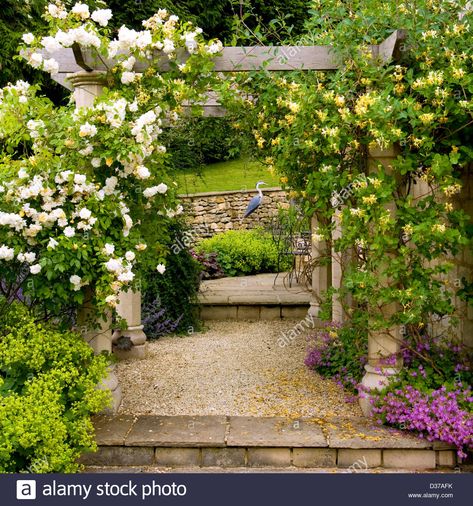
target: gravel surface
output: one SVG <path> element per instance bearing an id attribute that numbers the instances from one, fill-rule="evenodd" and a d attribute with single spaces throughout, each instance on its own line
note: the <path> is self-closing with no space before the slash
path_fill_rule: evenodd
<path id="1" fill-rule="evenodd" d="M 235 321 L 209 322 L 206 331 L 183 337 L 169 336 L 148 343 L 148 356 L 145 360 L 125 361 L 118 364 L 117 370 L 124 398 L 119 412 L 129 414 L 265 416 L 332 418 L 341 416 L 345 418 L 361 418 L 361 412 L 357 404 L 346 404 L 343 390 L 331 380 L 324 379 L 304 366 L 307 332 L 300 335 L 282 348 L 277 340 L 299 322 L 282 320 L 253 322 Z"/>

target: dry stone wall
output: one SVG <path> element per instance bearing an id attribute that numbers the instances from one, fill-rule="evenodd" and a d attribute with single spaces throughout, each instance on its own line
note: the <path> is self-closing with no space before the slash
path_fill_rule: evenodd
<path id="1" fill-rule="evenodd" d="M 241 219 L 251 198 L 257 194 L 256 190 L 248 191 L 247 190 L 199 193 L 190 195 L 181 195 L 180 197 L 188 218 L 188 222 L 191 226 L 193 238 L 197 240 L 215 235 L 215 234 L 229 230 L 248 229 L 259 227 L 269 227 L 272 217 L 276 215 L 279 207 L 288 207 L 289 203 L 286 192 L 277 187 L 263 190 L 263 203 L 254 213 L 244 220 Z"/>

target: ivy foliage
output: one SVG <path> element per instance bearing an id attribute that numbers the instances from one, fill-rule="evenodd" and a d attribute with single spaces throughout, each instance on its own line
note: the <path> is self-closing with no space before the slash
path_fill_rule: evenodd
<path id="1" fill-rule="evenodd" d="M 143 316 L 146 334 L 148 338 L 156 338 L 171 332 L 182 333 L 192 333 L 200 328 L 198 317 L 197 296 L 200 280 L 201 266 L 193 257 L 186 246 L 191 234 L 180 221 L 175 221 L 169 228 L 169 241 L 167 245 L 170 252 L 166 260 L 166 270 L 164 274 L 160 274 L 154 269 L 147 271 L 143 277 Z"/>

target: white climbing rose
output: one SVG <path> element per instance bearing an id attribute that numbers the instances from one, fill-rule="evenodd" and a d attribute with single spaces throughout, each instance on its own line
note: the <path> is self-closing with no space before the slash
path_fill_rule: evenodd
<path id="1" fill-rule="evenodd" d="M 164 183 L 160 183 L 157 187 L 157 191 L 162 194 L 166 193 L 168 189 L 168 186 Z"/>
<path id="2" fill-rule="evenodd" d="M 81 125 L 79 133 L 80 137 L 85 137 L 89 136 L 91 137 L 95 136 L 97 132 L 97 128 L 93 125 L 92 125 L 87 122 L 85 124 Z"/>
<path id="3" fill-rule="evenodd" d="M 44 71 L 49 73 L 52 74 L 57 74 L 59 71 L 59 64 L 55 59 L 51 58 L 50 59 L 44 60 L 43 67 Z"/>
<path id="4" fill-rule="evenodd" d="M 115 247 L 113 244 L 107 243 L 104 245 L 103 252 L 103 253 L 109 256 L 110 256 L 114 253 L 115 249 Z"/>
<path id="5" fill-rule="evenodd" d="M 99 24 L 101 26 L 106 27 L 109 21 L 112 17 L 112 11 L 109 9 L 99 9 L 95 11 L 94 11 L 91 16 L 92 20 Z"/>
<path id="6" fill-rule="evenodd" d="M 142 165 L 141 165 L 137 167 L 136 172 L 136 176 L 140 179 L 146 179 L 150 177 L 150 172 L 148 168 Z"/>
<path id="7" fill-rule="evenodd" d="M 157 267 L 157 271 L 161 274 L 165 274 L 163 273 L 167 270 L 166 269 L 165 265 L 161 264 L 158 264 Z"/>
<path id="8" fill-rule="evenodd" d="M 23 42 L 29 45 L 34 42 L 35 37 L 34 36 L 32 33 L 26 33 L 22 35 L 22 38 Z"/>
<path id="9" fill-rule="evenodd" d="M 130 71 L 127 71 L 122 73 L 121 80 L 122 84 L 129 84 L 133 82 L 134 82 L 136 75 L 135 73 Z"/>
<path id="10" fill-rule="evenodd" d="M 0 246 L 0 260 L 4 260 L 9 261 L 13 260 L 14 256 L 14 249 L 10 248 L 5 245 L 1 245 L 3 246 Z"/>
<path id="11" fill-rule="evenodd" d="M 74 177 L 74 183 L 78 185 L 87 183 L 86 182 L 86 175 L 80 174 L 75 174 Z"/>
<path id="12" fill-rule="evenodd" d="M 89 209 L 85 208 L 82 208 L 79 213 L 79 217 L 83 220 L 87 220 L 91 217 L 92 213 Z"/>
<path id="13" fill-rule="evenodd" d="M 81 3 L 76 3 L 73 7 L 71 11 L 71 12 L 79 17 L 84 20 L 88 18 L 89 18 L 90 14 L 88 5 Z"/>
<path id="14" fill-rule="evenodd" d="M 40 264 L 35 264 L 30 267 L 30 272 L 35 275 L 40 273 L 41 269 L 42 269 Z"/>
<path id="15" fill-rule="evenodd" d="M 67 226 L 69 227 L 64 228 L 64 235 L 69 238 L 73 237 L 75 234 L 75 229 L 73 227 Z"/>
<path id="16" fill-rule="evenodd" d="M 113 272 L 118 272 L 122 270 L 122 263 L 121 259 L 110 259 L 105 265 L 108 271 Z"/>

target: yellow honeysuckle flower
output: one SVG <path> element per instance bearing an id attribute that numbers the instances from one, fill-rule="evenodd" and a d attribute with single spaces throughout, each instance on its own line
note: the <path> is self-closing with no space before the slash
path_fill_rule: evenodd
<path id="1" fill-rule="evenodd" d="M 362 202 L 367 205 L 369 205 L 373 204 L 377 202 L 377 198 L 376 195 L 372 194 L 371 195 L 362 197 Z"/>

